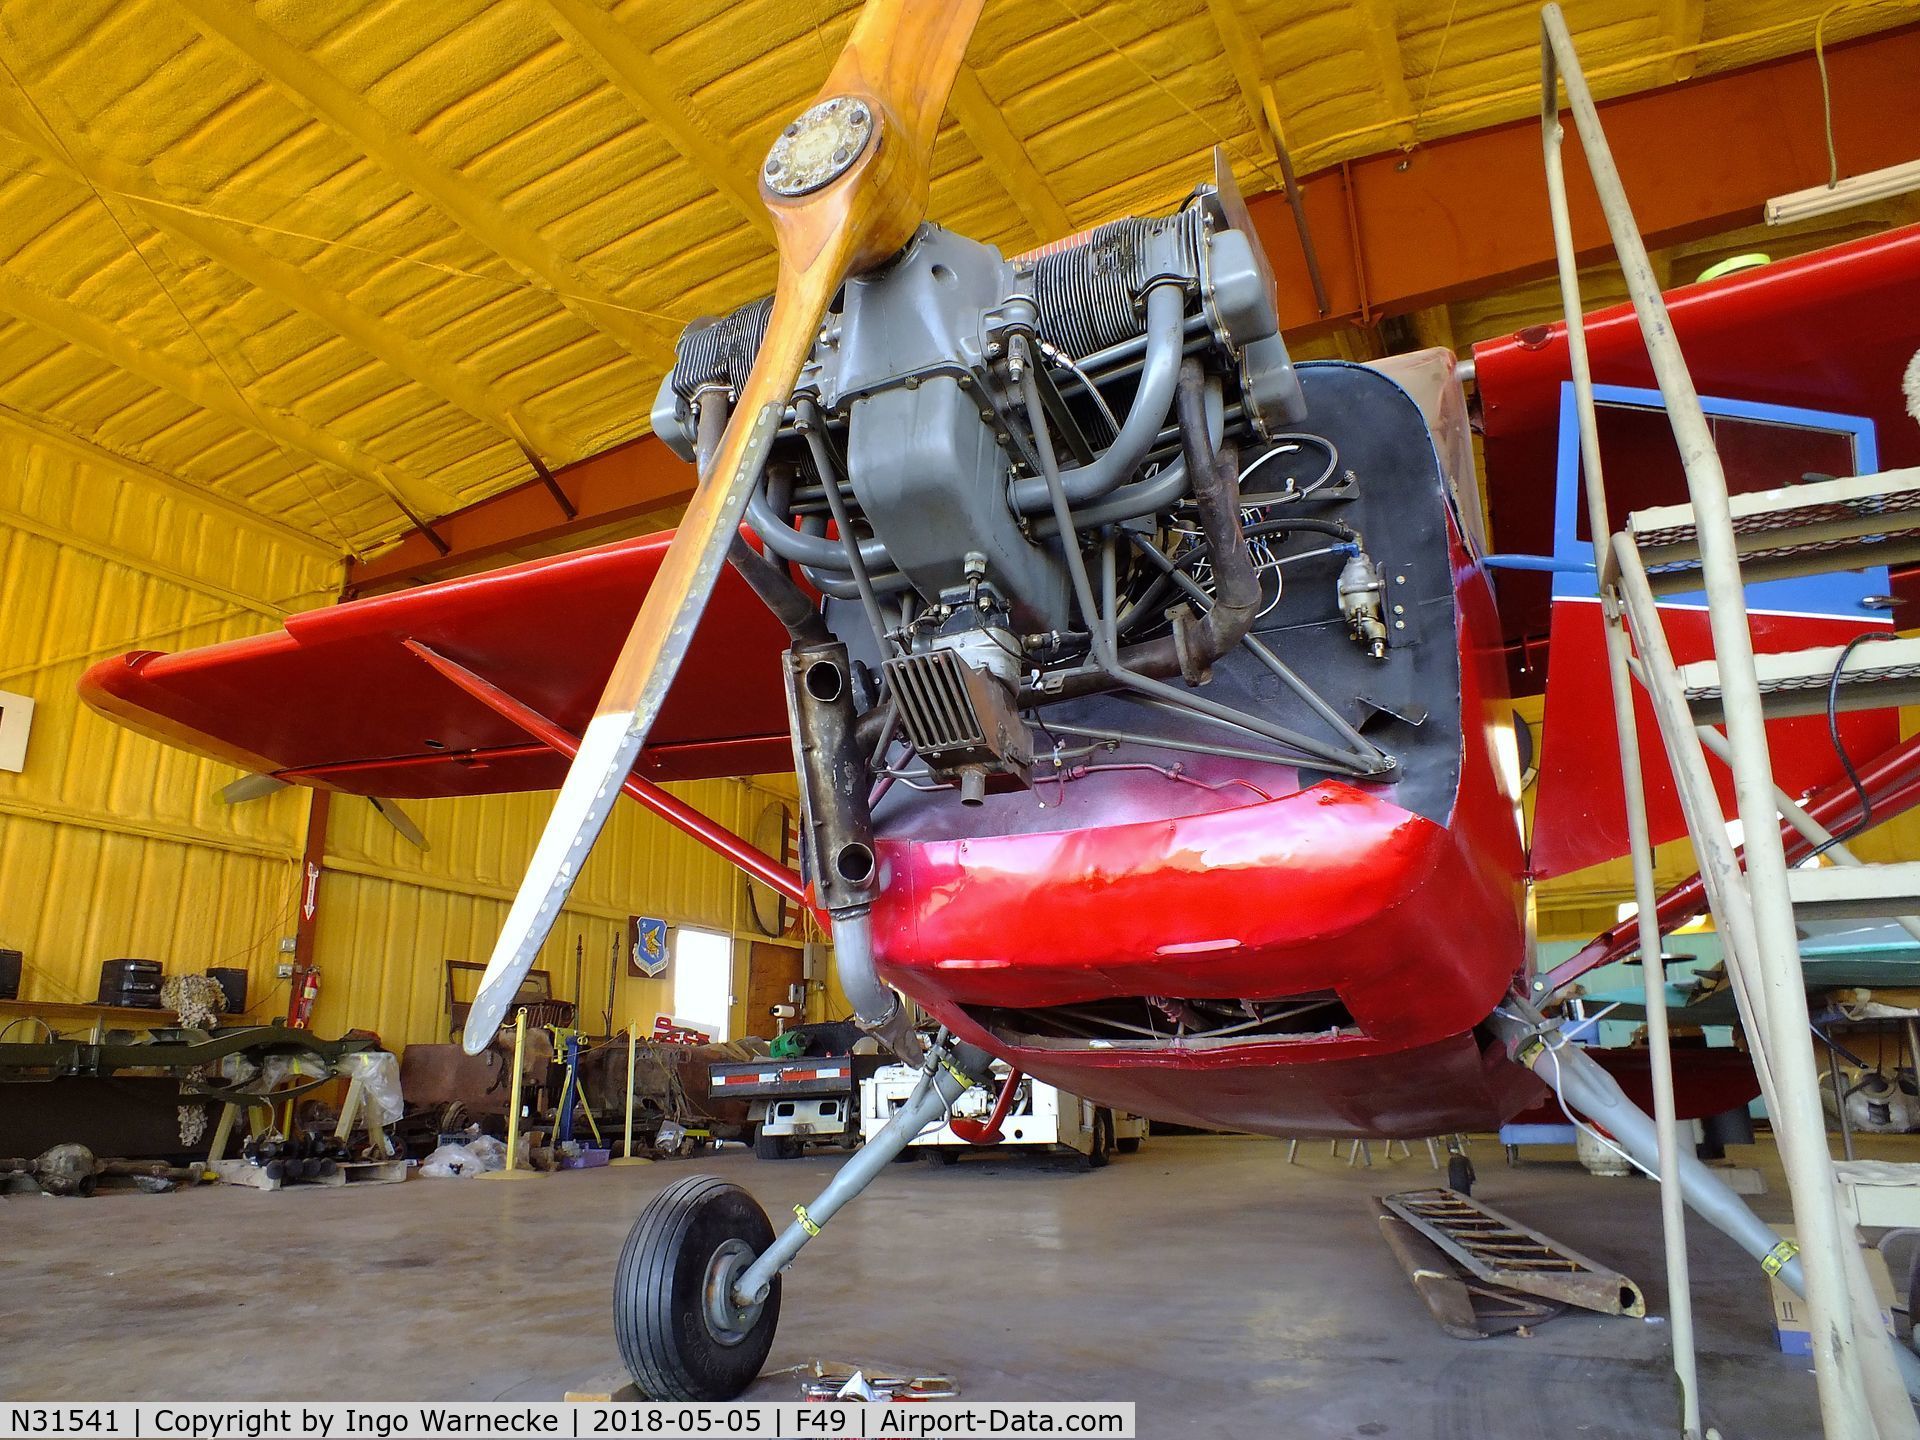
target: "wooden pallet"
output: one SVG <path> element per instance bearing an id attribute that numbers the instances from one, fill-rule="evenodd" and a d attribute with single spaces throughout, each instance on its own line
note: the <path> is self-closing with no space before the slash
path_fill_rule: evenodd
<path id="1" fill-rule="evenodd" d="M 318 1176 L 293 1182 L 297 1186 L 339 1187 L 351 1184 L 376 1184 L 397 1183 L 407 1179 L 407 1166 L 404 1160 L 393 1159 L 380 1161 L 341 1162 L 331 1176 Z M 287 1182 L 270 1177 L 264 1169 L 245 1160 L 231 1159 L 212 1162 L 212 1167 L 225 1183 L 272 1192 L 287 1187 Z"/>

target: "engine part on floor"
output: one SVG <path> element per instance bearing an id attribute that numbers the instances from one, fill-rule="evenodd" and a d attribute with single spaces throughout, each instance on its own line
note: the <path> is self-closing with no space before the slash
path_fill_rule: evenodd
<path id="1" fill-rule="evenodd" d="M 1603 1314 L 1642 1317 L 1646 1313 L 1644 1297 L 1635 1282 L 1468 1196 L 1451 1189 L 1437 1188 L 1389 1195 L 1379 1202 L 1483 1283 Z"/>
<path id="2" fill-rule="evenodd" d="M 1461 1340 L 1483 1339 L 1539 1324 L 1564 1312 L 1566 1306 L 1502 1286 L 1490 1284 L 1453 1259 L 1419 1229 L 1395 1213 L 1378 1197 L 1374 1198 L 1382 1237 L 1444 1333 Z"/>
<path id="3" fill-rule="evenodd" d="M 352 1158 L 349 1146 L 334 1135 L 323 1131 L 306 1131 L 288 1137 L 269 1131 L 262 1135 L 248 1137 L 242 1142 L 240 1159 L 258 1169 L 278 1164 L 280 1179 L 285 1183 L 326 1179 L 334 1175 L 341 1164 Z"/>
<path id="4" fill-rule="evenodd" d="M 196 1183 L 207 1177 L 204 1166 L 175 1166 L 159 1161 L 97 1158 L 92 1150 L 81 1144 L 68 1143 L 53 1146 L 34 1159 L 0 1159 L 0 1178 L 18 1176 L 31 1180 L 43 1193 L 59 1196 L 90 1196 L 96 1192 L 100 1180 L 125 1178 L 152 1183 L 165 1190 L 178 1183 Z"/>
<path id="5" fill-rule="evenodd" d="M 810 1401 L 852 1400 L 861 1403 L 955 1399 L 960 1392 L 952 1377 L 947 1375 L 893 1376 L 868 1372 L 866 1367 L 815 1360 L 810 1371 L 801 1373 L 801 1396 Z"/>
<path id="6" fill-rule="evenodd" d="M 175 1184 L 197 1184 L 211 1176 L 204 1165 L 173 1166 L 161 1161 L 142 1160 L 110 1159 L 97 1162 L 96 1173 L 100 1178 L 129 1178 L 134 1180 L 164 1182 L 168 1189 Z"/>
<path id="7" fill-rule="evenodd" d="M 87 1196 L 95 1192 L 97 1160 L 92 1151 L 83 1145 L 68 1143 L 53 1146 L 33 1160 L 11 1160 L 0 1162 L 0 1168 L 30 1175 L 45 1193 L 58 1196 Z"/>

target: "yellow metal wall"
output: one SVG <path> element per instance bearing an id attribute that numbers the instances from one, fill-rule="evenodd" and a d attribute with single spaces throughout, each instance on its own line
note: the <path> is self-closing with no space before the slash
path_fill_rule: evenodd
<path id="1" fill-rule="evenodd" d="M 135 736 L 84 709 L 74 689 L 82 670 L 96 659 L 140 647 L 174 649 L 263 630 L 287 607 L 322 604 L 340 582 L 340 567 L 328 552 L 274 527 L 250 523 L 97 451 L 21 431 L 0 420 L 0 689 L 32 696 L 36 710 L 23 773 L 0 772 L 0 944 L 26 953 L 23 997 L 66 1001 L 94 999 L 100 960 L 127 954 L 161 959 L 171 971 L 198 971 L 215 964 L 249 965 L 255 994 L 264 990 L 276 938 L 287 925 L 308 797 L 294 790 L 230 810 L 214 794 L 235 772 Z"/>
<path id="2" fill-rule="evenodd" d="M 24 773 L 0 773 L 0 946 L 24 951 L 23 1000 L 70 1002 L 95 998 L 100 960 L 126 955 L 159 959 L 170 974 L 229 964 L 248 968 L 251 1011 L 259 1019 L 284 1012 L 288 985 L 275 977 L 281 937 L 294 934 L 309 794 L 296 788 L 230 808 L 216 794 L 237 772 L 128 732 L 85 709 L 74 688 L 87 664 L 135 648 L 175 650 L 272 629 L 286 611 L 328 603 L 342 577 L 331 553 L 278 527 L 250 523 L 156 474 L 81 444 L 9 427 L 0 409 L 0 689 L 30 695 L 37 705 Z M 444 959 L 485 960 L 551 800 L 542 794 L 409 803 L 432 848 L 418 852 L 358 797 L 334 797 L 318 916 L 316 1030 L 375 1029 L 392 1045 L 445 1038 Z M 606 1004 L 608 968 L 633 913 L 734 933 L 742 921 L 738 875 L 722 860 L 632 804 L 616 810 L 542 959 L 562 997 L 576 994 L 575 942 L 581 945 L 583 1015 L 596 1027 Z M 766 797 L 731 779 L 672 788 L 725 825 L 746 831 Z M 671 1008 L 667 983 L 627 979 L 622 954 L 612 1021 L 619 1026 Z"/>
<path id="3" fill-rule="evenodd" d="M 327 873 L 321 887 L 316 959 L 323 976 L 314 1024 L 328 1034 L 354 1025 L 377 1030 L 390 1046 L 447 1038 L 445 960 L 486 961 L 552 800 L 548 794 L 533 794 L 407 803 L 432 847 L 423 853 L 400 837 L 365 801 L 336 795 L 328 828 Z M 628 977 L 624 953 L 629 915 L 646 915 L 734 934 L 739 922 L 739 876 L 727 862 L 635 805 L 617 806 L 537 964 L 549 971 L 556 996 L 579 999 L 585 1027 L 599 1030 L 606 1005 L 609 965 L 616 965 L 612 1026 L 650 1025 L 655 1013 L 671 1011 L 669 983 Z M 668 787 L 705 813 L 738 832 L 749 828 L 750 791 L 742 781 L 715 780 Z"/>

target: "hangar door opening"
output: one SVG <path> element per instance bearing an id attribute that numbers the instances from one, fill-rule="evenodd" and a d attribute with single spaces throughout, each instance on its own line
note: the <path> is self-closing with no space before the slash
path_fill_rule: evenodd
<path id="1" fill-rule="evenodd" d="M 704 1031 L 718 1040 L 730 1039 L 732 941 L 726 934 L 686 927 L 676 927 L 673 936 L 673 1011 L 677 1022 Z"/>

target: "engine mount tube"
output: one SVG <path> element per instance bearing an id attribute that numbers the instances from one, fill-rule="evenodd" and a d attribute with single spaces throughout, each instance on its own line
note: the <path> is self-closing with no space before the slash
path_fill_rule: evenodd
<path id="1" fill-rule="evenodd" d="M 1061 472 L 1060 479 L 1070 506 L 1084 506 L 1108 494 L 1134 473 L 1151 449 L 1173 401 L 1181 360 L 1186 291 L 1180 281 L 1166 280 L 1152 286 L 1145 295 L 1147 350 L 1136 395 L 1115 441 L 1089 464 Z M 1031 515 L 1047 513 L 1052 503 L 1048 480 L 1037 474 L 1014 482 L 1010 488 L 1010 504 L 1017 513 Z"/>
<path id="2" fill-rule="evenodd" d="M 1188 359 L 1180 367 L 1177 402 L 1186 465 L 1205 540 L 1214 555 L 1214 606 L 1203 613 L 1185 605 L 1178 613 L 1173 634 L 1130 646 L 1119 652 L 1119 665 L 1133 674 L 1155 679 L 1180 675 L 1192 684 L 1203 683 L 1213 664 L 1243 640 L 1258 615 L 1261 587 L 1239 519 L 1236 457 L 1230 447 L 1215 450 L 1208 437 L 1203 374 L 1197 361 Z M 1111 678 L 1098 672 L 1067 678 L 1063 684 L 1046 689 L 1048 698 L 1063 698 L 1111 688 Z"/>
<path id="3" fill-rule="evenodd" d="M 1181 672 L 1190 683 L 1201 683 L 1209 674 L 1213 663 L 1240 643 L 1250 631 L 1261 604 L 1261 587 L 1240 520 L 1237 454 L 1232 447 L 1213 448 L 1207 436 L 1204 384 L 1197 361 L 1186 361 L 1182 364 L 1176 401 L 1185 459 L 1204 536 L 1212 549 L 1214 581 L 1212 605 L 1203 611 L 1186 604 L 1176 613 L 1173 636 Z"/>

